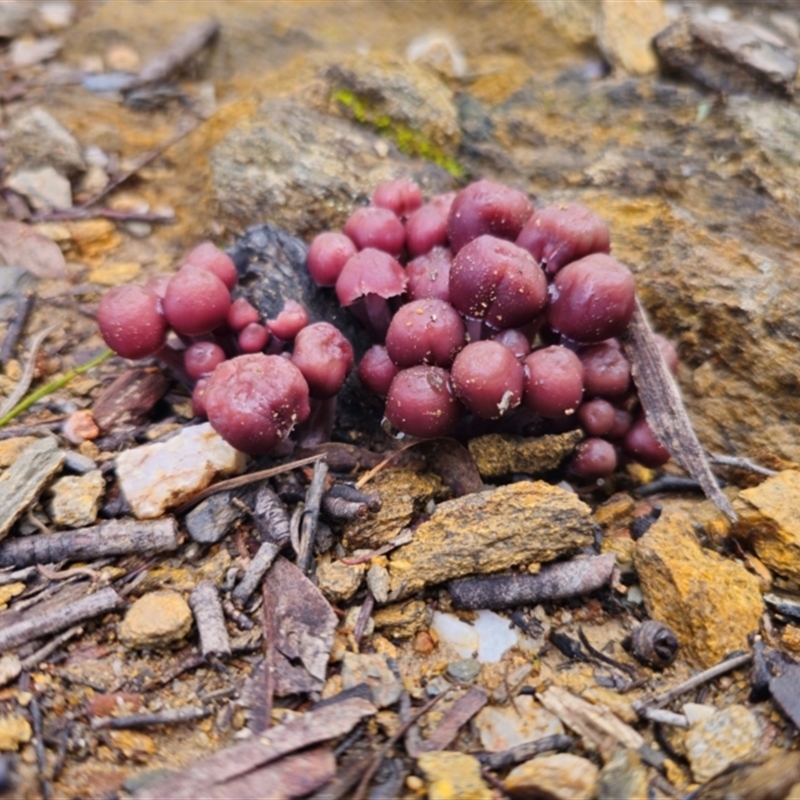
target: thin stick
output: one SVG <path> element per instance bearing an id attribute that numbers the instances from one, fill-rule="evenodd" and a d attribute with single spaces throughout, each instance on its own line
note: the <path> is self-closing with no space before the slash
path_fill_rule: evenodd
<path id="1" fill-rule="evenodd" d="M 4 364 L 10 360 L 28 317 L 34 302 L 35 295 L 31 291 L 21 295 L 18 300 L 15 310 L 15 315 L 9 325 L 7 333 L 0 350 L 0 364 Z"/>
<path id="2" fill-rule="evenodd" d="M 389 752 L 414 724 L 440 701 L 450 690 L 446 689 L 419 708 L 412 716 L 401 725 L 395 733 L 377 753 L 373 756 L 372 761 L 366 770 L 351 800 L 364 800 L 371 781 L 377 772 Z"/>
<path id="3" fill-rule="evenodd" d="M 172 709 L 157 713 L 128 715 L 124 717 L 114 717 L 92 718 L 91 723 L 92 729 L 119 729 L 148 727 L 167 724 L 178 724 L 204 718 L 212 713 L 211 708 L 192 706 L 187 706 L 177 709 Z"/>
<path id="4" fill-rule="evenodd" d="M 720 465 L 751 471 L 758 474 L 770 477 L 778 474 L 777 471 L 760 465 L 747 458 L 722 455 L 720 454 L 711 454 L 710 458 L 712 462 Z"/>
<path id="5" fill-rule="evenodd" d="M 91 360 L 70 370 L 61 377 L 33 392 L 2 416 L 0 416 L 0 428 L 4 427 L 7 423 L 41 399 L 66 385 L 76 377 L 99 365 L 114 354 L 111 349 L 107 349 Z"/>
<path id="6" fill-rule="evenodd" d="M 29 355 L 22 375 L 16 386 L 0 408 L 0 417 L 4 417 L 24 396 L 32 382 L 36 364 L 36 359 L 37 351 L 49 334 L 55 330 L 59 325 L 52 325 L 40 331 L 32 337 L 30 346 Z"/>
<path id="7" fill-rule="evenodd" d="M 324 453 L 304 458 L 271 468 L 240 476 L 219 482 L 201 491 L 176 509 L 175 514 L 181 514 L 187 511 L 204 499 L 220 491 L 238 488 L 254 483 L 315 462 L 325 458 Z"/>
<path id="8" fill-rule="evenodd" d="M 660 708 L 668 704 L 681 695 L 732 670 L 748 664 L 752 659 L 752 655 L 748 652 L 726 660 L 696 675 L 684 682 L 656 696 L 644 701 L 635 701 L 631 704 L 638 715 L 643 712 L 639 709 L 652 708 Z"/>
<path id="9" fill-rule="evenodd" d="M 28 671 L 34 669 L 60 647 L 65 643 L 76 636 L 82 635 L 84 628 L 81 626 L 75 626 L 60 634 L 26 658 L 21 661 L 21 666 L 23 671 Z"/>
<path id="10" fill-rule="evenodd" d="M 34 221 L 39 222 L 68 221 L 101 218 L 124 222 L 130 222 L 137 221 L 141 222 L 169 224 L 175 222 L 176 217 L 172 215 L 159 214 L 150 212 L 142 212 L 124 211 L 106 208 L 86 208 L 78 206 L 68 210 L 43 213 L 36 216 Z"/>
<path id="11" fill-rule="evenodd" d="M 391 453 L 374 467 L 362 476 L 354 485 L 356 489 L 361 489 L 389 464 L 396 457 L 406 450 L 426 440 L 421 440 L 417 439 L 404 445 L 397 450 Z"/>

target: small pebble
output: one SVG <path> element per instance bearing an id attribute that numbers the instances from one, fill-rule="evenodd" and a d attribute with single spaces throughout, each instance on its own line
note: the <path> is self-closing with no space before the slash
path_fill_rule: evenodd
<path id="1" fill-rule="evenodd" d="M 499 752 L 521 744 L 549 736 L 564 733 L 563 725 L 557 717 L 542 706 L 539 702 L 529 695 L 519 695 L 506 705 L 500 706 L 486 706 L 478 712 L 473 723 L 479 735 L 482 747 L 489 752 Z"/>
<path id="2" fill-rule="evenodd" d="M 53 37 L 46 37 L 37 39 L 22 38 L 14 40 L 11 45 L 9 52 L 11 62 L 14 67 L 22 68 L 34 65 L 54 58 L 61 49 L 63 44 L 60 38 Z"/>
<path id="3" fill-rule="evenodd" d="M 366 683 L 370 689 L 373 701 L 380 708 L 394 704 L 399 699 L 402 686 L 400 679 L 390 667 L 386 658 L 379 654 L 359 654 L 346 652 L 342 660 L 342 667 L 341 672 L 344 690 L 349 689 L 361 683 Z"/>
<path id="4" fill-rule="evenodd" d="M 761 732 L 757 718 L 750 710 L 741 705 L 731 705 L 712 714 L 689 730 L 686 736 L 686 754 L 691 766 L 692 774 L 696 782 L 704 783 L 722 772 L 734 763 L 740 763 L 752 760 L 758 755 Z"/>
<path id="5" fill-rule="evenodd" d="M 29 170 L 20 170 L 12 174 L 6 181 L 6 186 L 26 198 L 36 211 L 67 210 L 72 207 L 72 200 L 71 187 L 69 181 L 50 166 Z"/>
<path id="6" fill-rule="evenodd" d="M 455 682 L 467 684 L 473 682 L 480 673 L 481 665 L 479 661 L 475 659 L 462 659 L 448 664 L 446 670 L 447 675 Z"/>
<path id="7" fill-rule="evenodd" d="M 159 590 L 147 594 L 138 599 L 128 610 L 123 620 L 120 624 L 118 633 L 121 643 L 130 649 L 171 647 L 180 644 L 191 630 L 193 617 L 188 604 L 180 593 L 170 590 Z"/>
<path id="8" fill-rule="evenodd" d="M 481 765 L 477 759 L 467 754 L 447 751 L 435 751 L 421 754 L 416 764 L 424 775 L 427 785 L 429 800 L 490 800 L 492 792 L 481 776 Z"/>
<path id="9" fill-rule="evenodd" d="M 32 736 L 32 732 L 31 725 L 23 715 L 15 714 L 0 715 L 0 752 L 17 750 L 21 744 L 29 742 Z"/>
<path id="10" fill-rule="evenodd" d="M 99 469 L 80 476 L 65 476 L 54 482 L 51 488 L 52 495 L 48 511 L 55 526 L 76 528 L 90 525 L 95 522 L 105 489 L 105 482 Z"/>
<path id="11" fill-rule="evenodd" d="M 75 9 L 74 4 L 63 0 L 50 0 L 37 5 L 38 21 L 41 27 L 48 31 L 54 31 L 61 30 L 69 26 L 73 22 L 75 15 Z"/>
<path id="12" fill-rule="evenodd" d="M 549 797 L 553 800 L 591 800 L 596 794 L 599 770 L 595 764 L 587 759 L 566 753 L 558 753 L 534 758 L 518 766 L 511 771 L 504 782 L 507 793 L 513 798 Z"/>
<path id="13" fill-rule="evenodd" d="M 109 71 L 113 71 L 135 73 L 139 71 L 141 64 L 141 60 L 139 54 L 130 46 L 122 43 L 118 43 L 109 47 L 106 51 L 104 57 L 105 66 Z"/>
<path id="14" fill-rule="evenodd" d="M 339 603 L 349 600 L 359 589 L 368 567 L 367 563 L 352 565 L 347 565 L 340 560 L 336 561 L 325 560 L 317 565 L 316 576 L 317 586 L 329 601 L 333 603 Z"/>
<path id="15" fill-rule="evenodd" d="M 179 434 L 164 442 L 145 445 L 120 453 L 116 460 L 116 472 L 121 489 L 138 519 L 158 518 L 169 508 L 179 505 L 220 477 L 238 474 L 245 468 L 246 457 L 226 443 L 208 423 L 184 428 Z"/>

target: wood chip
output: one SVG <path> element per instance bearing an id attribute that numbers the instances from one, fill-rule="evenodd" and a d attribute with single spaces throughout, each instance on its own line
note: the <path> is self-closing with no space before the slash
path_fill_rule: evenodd
<path id="1" fill-rule="evenodd" d="M 26 509 L 36 501 L 44 487 L 60 468 L 66 455 L 59 447 L 55 438 L 47 436 L 31 444 L 22 451 L 11 467 L 0 476 L 0 540 L 6 536 L 14 523 Z M 16 562 L 8 562 L 6 566 L 17 565 Z"/>
<path id="2" fill-rule="evenodd" d="M 488 696 L 485 690 L 479 687 L 472 687 L 467 692 L 457 699 L 453 705 L 443 716 L 435 730 L 416 748 L 416 752 L 408 754 L 415 758 L 423 752 L 446 750 L 458 734 L 460 728 L 464 725 L 485 706 Z"/>
<path id="3" fill-rule="evenodd" d="M 610 758 L 619 745 L 638 751 L 646 743 L 640 734 L 613 714 L 611 710 L 601 704 L 594 705 L 560 687 L 553 686 L 541 693 L 537 693 L 537 698 L 545 708 L 557 716 L 565 726 L 580 735 L 599 751 L 604 761 Z"/>
<path id="4" fill-rule="evenodd" d="M 124 601 L 111 586 L 59 606 L 45 613 L 37 613 L 36 608 L 21 620 L 6 626 L 0 625 L 0 653 L 27 642 L 65 629 L 80 621 L 104 614 L 123 605 Z"/>
<path id="5" fill-rule="evenodd" d="M 718 485 L 705 452 L 697 437 L 685 408 L 676 383 L 659 350 L 642 306 L 637 297 L 634 314 L 625 335 L 621 338 L 625 354 L 631 364 L 632 376 L 649 424 L 657 439 L 665 446 L 672 456 L 700 485 L 706 495 L 733 521 L 737 521 L 737 516 L 731 504 Z"/>
<path id="6" fill-rule="evenodd" d="M 342 700 L 329 702 L 307 712 L 301 717 L 271 729 L 259 737 L 220 751 L 175 773 L 154 786 L 146 788 L 135 796 L 140 800 L 167 800 L 171 798 L 208 797 L 220 787 L 288 754 L 347 733 L 363 718 L 374 715 L 376 709 L 370 701 L 360 697 L 349 697 Z M 214 796 L 242 797 L 238 792 Z"/>

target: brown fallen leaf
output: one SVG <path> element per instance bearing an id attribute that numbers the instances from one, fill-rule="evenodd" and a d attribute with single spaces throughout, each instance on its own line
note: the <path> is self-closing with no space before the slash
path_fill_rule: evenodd
<path id="1" fill-rule="evenodd" d="M 625 354 L 631 364 L 632 376 L 645 412 L 647 421 L 656 437 L 667 449 L 675 460 L 699 483 L 704 492 L 732 521 L 736 521 L 737 515 L 728 499 L 720 490 L 705 452 L 697 437 L 683 403 L 678 387 L 659 350 L 643 308 L 637 297 L 634 314 L 625 335 L 621 338 Z"/>
<path id="2" fill-rule="evenodd" d="M 4 264 L 23 267 L 36 277 L 46 279 L 67 277 L 65 257 L 57 244 L 25 223 L 9 220 L 0 222 L 0 259 Z"/>

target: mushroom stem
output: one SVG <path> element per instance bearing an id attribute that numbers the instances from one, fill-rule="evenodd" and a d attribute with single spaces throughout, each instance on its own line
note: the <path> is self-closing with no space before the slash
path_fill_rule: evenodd
<path id="1" fill-rule="evenodd" d="M 311 410 L 309 417 L 296 428 L 296 438 L 299 446 L 307 448 L 316 446 L 330 441 L 335 421 L 336 405 L 337 398 L 335 394 L 332 398 L 320 399 L 311 398 L 309 402 Z"/>

